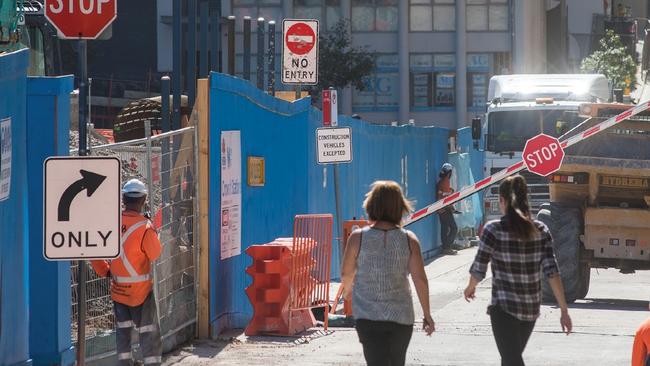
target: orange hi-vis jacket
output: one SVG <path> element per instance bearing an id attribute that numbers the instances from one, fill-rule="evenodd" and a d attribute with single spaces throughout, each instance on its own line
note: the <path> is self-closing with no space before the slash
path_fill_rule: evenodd
<path id="1" fill-rule="evenodd" d="M 151 222 L 145 217 L 133 211 L 124 211 L 122 215 L 122 232 L 120 257 L 111 261 L 95 260 L 90 263 L 99 276 L 106 277 L 109 271 L 112 278 L 111 288 L 112 298 L 115 302 L 133 307 L 141 305 L 145 300 L 151 291 L 152 287 L 151 262 L 158 258 L 161 252 L 161 244 Z"/>

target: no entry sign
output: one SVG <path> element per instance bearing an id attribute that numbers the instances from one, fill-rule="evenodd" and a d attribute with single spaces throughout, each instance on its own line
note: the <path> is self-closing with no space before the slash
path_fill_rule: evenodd
<path id="1" fill-rule="evenodd" d="M 527 168 L 531 172 L 541 176 L 547 176 L 559 170 L 561 166 L 564 154 L 561 144 L 557 138 L 544 134 L 540 134 L 527 141 L 524 149 L 522 155 Z"/>
<path id="2" fill-rule="evenodd" d="M 283 51 L 282 82 L 285 84 L 297 84 L 314 85 L 318 83 L 318 20 L 310 20 L 284 19 L 283 24 Z"/>
<path id="3" fill-rule="evenodd" d="M 45 16 L 59 32 L 60 37 L 67 39 L 96 39 L 113 22 L 117 15 L 117 0 L 45 0 Z"/>

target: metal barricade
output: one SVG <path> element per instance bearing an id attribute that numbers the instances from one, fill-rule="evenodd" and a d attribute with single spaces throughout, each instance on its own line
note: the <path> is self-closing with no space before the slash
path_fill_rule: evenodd
<path id="1" fill-rule="evenodd" d="M 122 182 L 135 177 L 148 184 L 150 194 L 147 209 L 158 232 L 163 248 L 160 256 L 153 266 L 154 290 L 156 297 L 164 351 L 169 351 L 192 339 L 195 333 L 196 315 L 196 258 L 198 254 L 195 216 L 198 204 L 196 185 L 198 181 L 196 165 L 197 147 L 194 126 L 147 138 L 120 143 L 91 147 L 92 155 L 105 156 L 117 156 L 122 162 Z M 115 356 L 115 328 L 109 279 L 98 277 L 89 266 L 89 275 L 86 283 L 87 303 L 86 338 L 86 360 L 106 363 L 110 358 Z M 76 345 L 78 283 L 76 267 L 73 263 L 71 267 L 72 283 L 72 341 Z"/>
<path id="2" fill-rule="evenodd" d="M 326 215 L 299 215 L 295 217 L 294 224 L 293 253 L 291 271 L 291 281 L 292 287 L 289 316 L 289 328 L 291 329 L 292 312 L 324 307 L 324 329 L 328 328 L 329 297 L 331 262 L 333 216 L 328 214 Z"/>

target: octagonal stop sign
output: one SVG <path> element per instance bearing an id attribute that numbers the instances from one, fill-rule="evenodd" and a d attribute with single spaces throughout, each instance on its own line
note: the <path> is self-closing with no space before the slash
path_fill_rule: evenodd
<path id="1" fill-rule="evenodd" d="M 60 36 L 67 39 L 96 39 L 113 22 L 117 15 L 117 0 L 45 0 L 45 16 L 59 32 Z"/>
<path id="2" fill-rule="evenodd" d="M 547 176 L 555 172 L 560 169 L 564 156 L 564 152 L 560 142 L 557 138 L 544 134 L 540 134 L 527 141 L 523 153 L 523 159 L 527 169 L 531 172 L 541 176 Z"/>

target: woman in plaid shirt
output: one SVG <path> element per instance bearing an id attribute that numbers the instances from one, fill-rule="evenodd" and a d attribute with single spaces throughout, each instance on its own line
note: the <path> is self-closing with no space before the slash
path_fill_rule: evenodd
<path id="1" fill-rule="evenodd" d="M 572 326 L 557 265 L 553 251 L 553 242 L 549 230 L 543 223 L 531 219 L 526 182 L 522 175 L 506 178 L 501 184 L 499 190 L 501 211 L 504 215 L 501 219 L 487 223 L 483 231 L 479 248 L 470 270 L 470 281 L 464 292 L 466 301 L 474 299 L 477 284 L 485 278 L 488 264 L 490 261 L 493 275 L 491 304 L 488 308 L 493 332 L 502 361 L 501 366 L 524 366 L 522 354 L 539 315 L 541 300 L 541 275 L 546 276 L 561 310 L 560 321 L 563 331 L 569 334 Z"/>

